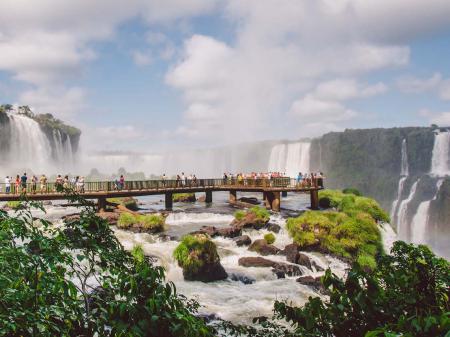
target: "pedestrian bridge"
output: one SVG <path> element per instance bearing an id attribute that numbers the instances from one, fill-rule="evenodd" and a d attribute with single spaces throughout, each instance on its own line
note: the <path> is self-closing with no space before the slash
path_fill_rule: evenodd
<path id="1" fill-rule="evenodd" d="M 310 185 L 300 184 L 294 179 L 284 177 L 282 178 L 260 179 L 201 179 L 184 181 L 170 180 L 156 180 L 126 181 L 123 186 L 118 186 L 112 181 L 85 182 L 83 188 L 77 190 L 76 186 L 68 186 L 85 198 L 98 200 L 98 211 L 105 210 L 107 203 L 106 198 L 128 197 L 154 195 L 165 195 L 165 206 L 167 210 L 171 210 L 173 206 L 173 193 L 188 193 L 205 192 L 205 203 L 211 203 L 214 191 L 228 191 L 230 204 L 238 201 L 237 192 L 261 192 L 266 207 L 274 211 L 280 211 L 281 201 L 281 195 L 290 192 L 305 193 L 310 194 L 311 209 L 318 209 L 318 191 L 324 188 L 321 180 Z M 41 200 L 59 200 L 66 199 L 65 193 L 57 192 L 57 185 L 53 182 L 44 185 L 42 190 L 40 185 L 27 184 L 26 190 L 19 187 L 19 192 L 11 183 L 11 193 L 5 194 L 5 184 L 0 184 L 0 201 Z"/>

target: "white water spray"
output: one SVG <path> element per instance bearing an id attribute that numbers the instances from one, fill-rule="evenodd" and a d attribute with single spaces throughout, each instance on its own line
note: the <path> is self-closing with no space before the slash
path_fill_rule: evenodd
<path id="1" fill-rule="evenodd" d="M 407 146 L 406 139 L 403 139 L 402 143 L 401 152 L 401 171 L 400 175 L 401 175 L 398 186 L 397 197 L 393 202 L 391 208 L 391 221 L 393 221 L 393 223 L 396 223 L 395 218 L 394 220 L 397 210 L 397 208 L 398 204 L 403 192 L 405 182 L 409 173 L 409 168 L 407 154 Z"/>
<path id="2" fill-rule="evenodd" d="M 403 200 L 400 205 L 399 208 L 397 216 L 398 221 L 397 228 L 398 235 L 400 239 L 405 239 L 407 235 L 407 215 L 408 205 L 414 197 L 414 196 L 416 192 L 418 183 L 420 181 L 420 177 L 412 186 L 409 194 L 407 199 Z"/>
<path id="3" fill-rule="evenodd" d="M 295 177 L 300 172 L 305 173 L 310 171 L 310 149 L 311 143 L 301 142 L 297 142 L 299 143 L 282 144 L 275 145 L 272 149 L 270 157 L 268 170 L 272 172 L 285 172 L 288 176 Z"/>
<path id="4" fill-rule="evenodd" d="M 449 164 L 450 158 L 449 159 L 450 145 L 450 131 L 442 132 L 435 135 L 435 140 L 432 155 L 431 174 L 437 176 L 443 176 L 450 175 L 450 168 Z"/>

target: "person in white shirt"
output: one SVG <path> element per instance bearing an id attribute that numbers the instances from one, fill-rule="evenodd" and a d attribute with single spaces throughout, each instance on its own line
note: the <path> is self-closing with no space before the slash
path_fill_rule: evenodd
<path id="1" fill-rule="evenodd" d="M 9 194 L 11 190 L 11 180 L 9 176 L 8 175 L 5 179 L 5 193 Z"/>

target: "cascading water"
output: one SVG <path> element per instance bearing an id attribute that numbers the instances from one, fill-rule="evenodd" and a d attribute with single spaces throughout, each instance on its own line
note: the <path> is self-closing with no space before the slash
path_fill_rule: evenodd
<path id="1" fill-rule="evenodd" d="M 397 216 L 398 221 L 397 224 L 397 229 L 398 235 L 400 239 L 404 239 L 407 238 L 408 233 L 407 214 L 408 209 L 408 205 L 414 197 L 415 194 L 417 189 L 417 186 L 420 180 L 420 177 L 412 186 L 409 194 L 407 198 L 408 199 L 403 200 L 400 205 L 399 208 Z"/>
<path id="2" fill-rule="evenodd" d="M 268 171 L 285 172 L 288 176 L 295 177 L 300 172 L 305 173 L 310 171 L 310 149 L 311 143 L 301 142 L 296 143 L 280 144 L 274 146 L 270 155 Z"/>
<path id="3" fill-rule="evenodd" d="M 443 176 L 450 175 L 450 165 L 449 161 L 450 161 L 449 155 L 450 149 L 450 131 L 440 132 L 435 135 L 435 140 L 432 154 L 431 173 L 433 175 L 441 177 Z"/>
<path id="4" fill-rule="evenodd" d="M 10 138 L 9 161 L 15 168 L 31 168 L 34 170 L 44 170 L 48 168 L 51 160 L 51 146 L 49 141 L 37 122 L 30 118 L 17 114 L 9 114 L 10 130 Z"/>
<path id="5" fill-rule="evenodd" d="M 401 176 L 399 180 L 398 188 L 397 197 L 393 202 L 391 208 L 391 219 L 395 224 L 396 222 L 395 216 L 396 214 L 398 204 L 403 192 L 405 182 L 409 173 L 409 168 L 407 154 L 407 146 L 406 139 L 403 139 L 402 143 L 401 152 L 401 172 L 400 174 Z"/>
<path id="6" fill-rule="evenodd" d="M 429 215 L 429 210 L 431 202 L 437 198 L 440 188 L 444 181 L 444 179 L 439 179 L 437 182 L 437 189 L 434 197 L 430 200 L 422 202 L 419 206 L 416 213 L 413 218 L 411 225 L 412 231 L 411 236 L 412 234 L 411 240 L 413 243 L 422 244 L 426 243 L 426 232 L 428 223 Z"/>

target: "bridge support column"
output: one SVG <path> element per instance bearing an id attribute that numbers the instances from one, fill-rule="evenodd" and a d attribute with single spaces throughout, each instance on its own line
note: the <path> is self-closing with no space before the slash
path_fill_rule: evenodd
<path id="1" fill-rule="evenodd" d="M 282 191 L 281 193 L 282 197 L 287 197 L 288 196 L 288 192 L 286 191 Z"/>
<path id="2" fill-rule="evenodd" d="M 272 211 L 279 212 L 281 203 L 280 196 L 281 195 L 280 192 L 274 192 L 266 191 L 268 192 L 264 192 L 264 199 L 266 207 L 266 208 L 270 208 Z"/>
<path id="3" fill-rule="evenodd" d="M 233 204 L 237 202 L 237 191 L 233 190 L 230 190 L 229 195 L 229 203 Z"/>
<path id="4" fill-rule="evenodd" d="M 165 209 L 168 210 L 172 210 L 173 208 L 173 194 L 170 192 L 166 192 L 165 195 Z"/>
<path id="5" fill-rule="evenodd" d="M 206 190 L 205 193 L 205 202 L 208 203 L 212 203 L 212 190 Z"/>
<path id="6" fill-rule="evenodd" d="M 100 212 L 105 212 L 106 210 L 107 202 L 105 197 L 100 197 L 98 198 L 97 207 L 97 211 Z"/>
<path id="7" fill-rule="evenodd" d="M 314 210 L 318 210 L 319 208 L 319 203 L 318 190 L 311 190 L 310 193 L 311 209 Z"/>

